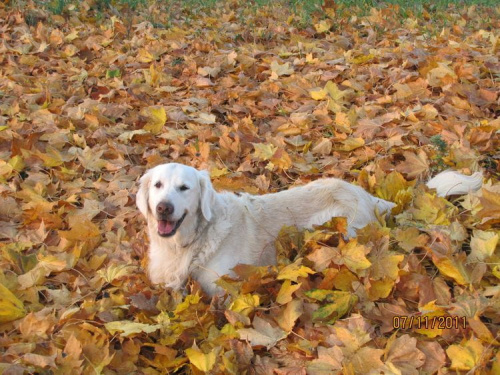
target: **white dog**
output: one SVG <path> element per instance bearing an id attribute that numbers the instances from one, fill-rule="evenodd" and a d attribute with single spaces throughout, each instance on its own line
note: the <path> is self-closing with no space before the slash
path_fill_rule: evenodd
<path id="1" fill-rule="evenodd" d="M 395 204 L 372 196 L 361 188 L 341 180 L 332 178 L 320 179 L 302 186 L 275 193 L 258 196 L 243 193 L 238 195 L 230 192 L 217 192 L 213 189 L 208 173 L 178 163 L 168 163 L 150 169 L 140 180 L 140 186 L 137 196 L 137 207 L 146 218 L 150 237 L 149 260 L 149 274 L 151 281 L 177 290 L 183 287 L 189 275 L 198 280 L 205 291 L 213 296 L 219 289 L 214 283 L 220 276 L 231 273 L 231 269 L 239 263 L 257 265 L 270 265 L 276 263 L 274 241 L 283 225 L 305 228 L 324 223 L 333 217 L 347 217 L 348 235 L 354 237 L 357 230 L 376 220 L 376 213 L 389 213 Z M 426 184 L 436 189 L 439 195 L 463 194 L 480 188 L 482 183 L 481 172 L 468 177 L 452 171 L 445 171 Z"/>

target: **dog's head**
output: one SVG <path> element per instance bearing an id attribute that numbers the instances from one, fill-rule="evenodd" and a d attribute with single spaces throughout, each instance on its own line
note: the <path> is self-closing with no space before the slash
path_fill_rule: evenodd
<path id="1" fill-rule="evenodd" d="M 154 167 L 145 173 L 141 178 L 136 200 L 137 205 L 140 211 L 148 220 L 153 219 L 157 224 L 158 235 L 165 237 L 172 237 L 185 222 L 193 222 L 200 213 L 205 220 L 210 221 L 212 217 L 212 208 L 215 197 L 215 192 L 210 181 L 209 174 L 205 171 L 199 171 L 191 167 L 176 163 L 169 163 Z"/>

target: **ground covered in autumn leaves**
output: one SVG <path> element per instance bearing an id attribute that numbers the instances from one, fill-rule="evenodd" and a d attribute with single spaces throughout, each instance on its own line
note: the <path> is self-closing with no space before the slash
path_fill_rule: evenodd
<path id="1" fill-rule="evenodd" d="M 210 12 L 182 11 L 162 28 L 129 13 L 103 17 L 88 0 L 58 17 L 31 6 L 21 9 L 0 7 L 0 373 L 79 374 L 169 373 L 296 374 L 352 374 L 483 373 L 500 374 L 500 265 L 499 100 L 500 8 L 467 7 L 400 17 L 396 8 L 336 10 L 333 2 L 313 15 L 309 27 L 296 15 L 280 8 L 245 7 L 234 1 Z M 216 188 L 260 194 L 284 189 L 322 177 L 335 176 L 360 185 L 377 196 L 397 203 L 390 221 L 365 227 L 356 239 L 344 240 L 345 220 L 338 218 L 308 232 L 285 227 L 278 239 L 279 266 L 266 268 L 238 266 L 239 280 L 221 279 L 227 298 L 211 301 L 191 282 L 187 297 L 150 284 L 144 272 L 148 237 L 134 202 L 138 179 L 146 169 L 169 160 L 209 169 Z M 446 168 L 485 173 L 485 185 L 479 192 L 445 201 L 419 182 Z"/>

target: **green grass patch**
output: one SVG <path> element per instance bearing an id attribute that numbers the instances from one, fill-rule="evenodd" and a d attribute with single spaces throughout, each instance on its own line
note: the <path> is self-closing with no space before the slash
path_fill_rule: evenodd
<path id="1" fill-rule="evenodd" d="M 221 14 L 221 9 L 232 10 L 243 13 L 246 9 L 254 11 L 265 8 L 287 12 L 297 18 L 296 26 L 303 28 L 311 26 L 319 20 L 332 16 L 332 13 L 324 12 L 324 0 L 255 0 L 248 2 L 241 0 L 237 6 L 225 0 L 185 0 L 181 1 L 171 0 L 84 0 L 96 14 L 97 19 L 103 19 L 109 14 L 126 18 L 138 16 L 151 22 L 158 27 L 167 27 L 172 19 L 182 20 L 189 23 L 190 18 L 201 12 L 208 14 Z M 398 16 L 403 18 L 414 17 L 418 18 L 430 15 L 438 19 L 441 13 L 450 7 L 457 9 L 464 8 L 474 5 L 483 7 L 491 7 L 494 13 L 498 14 L 498 0 L 417 0 L 413 1 L 403 0 L 336 0 L 335 18 L 339 19 L 354 16 L 366 16 L 372 8 L 380 9 L 389 8 Z M 37 5 L 53 14 L 60 15 L 78 11 L 81 1 L 73 0 L 34 0 Z M 26 5 L 26 0 L 15 0 L 10 2 L 11 6 L 22 8 Z"/>

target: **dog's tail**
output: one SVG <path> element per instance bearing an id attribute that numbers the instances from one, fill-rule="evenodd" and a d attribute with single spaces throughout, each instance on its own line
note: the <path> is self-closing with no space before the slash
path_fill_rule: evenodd
<path id="1" fill-rule="evenodd" d="M 459 195 L 466 194 L 472 191 L 476 191 L 480 189 L 482 185 L 483 176 L 481 172 L 477 172 L 469 176 L 464 175 L 458 172 L 452 170 L 448 170 L 440 173 L 426 183 L 429 188 L 433 188 L 437 190 L 437 195 L 443 197 L 453 195 Z"/>

